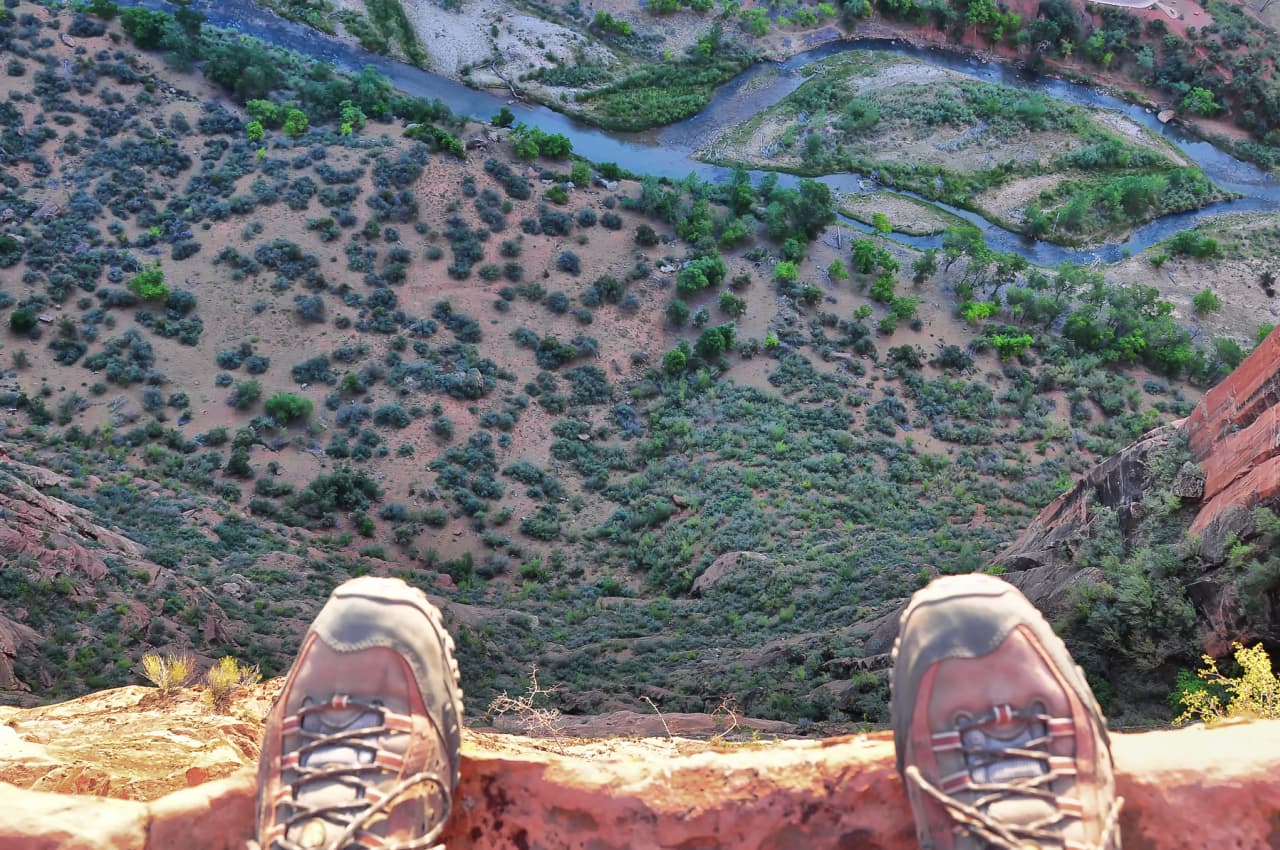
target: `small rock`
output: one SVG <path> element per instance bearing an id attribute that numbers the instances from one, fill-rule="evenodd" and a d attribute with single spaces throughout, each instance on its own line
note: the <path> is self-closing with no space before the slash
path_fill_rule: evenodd
<path id="1" fill-rule="evenodd" d="M 1185 499 L 1199 499 L 1203 497 L 1205 489 L 1206 477 L 1205 471 L 1197 464 L 1187 460 L 1180 469 L 1172 485 L 1171 489 L 1174 494 Z"/>

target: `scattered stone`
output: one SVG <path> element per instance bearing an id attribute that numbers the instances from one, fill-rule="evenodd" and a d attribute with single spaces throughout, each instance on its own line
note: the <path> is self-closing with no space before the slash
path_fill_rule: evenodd
<path id="1" fill-rule="evenodd" d="M 1206 472 L 1197 464 L 1187 461 L 1183 465 L 1179 471 L 1171 487 L 1172 492 L 1179 497 L 1186 499 L 1200 499 L 1205 493 Z"/>

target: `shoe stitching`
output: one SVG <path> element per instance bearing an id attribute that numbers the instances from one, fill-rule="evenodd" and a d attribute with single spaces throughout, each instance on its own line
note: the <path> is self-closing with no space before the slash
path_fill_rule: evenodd
<path id="1" fill-rule="evenodd" d="M 293 795 L 276 803 L 295 810 L 289 817 L 277 821 L 270 843 L 281 850 L 312 850 L 287 839 L 285 835 L 292 826 L 315 817 L 329 816 L 345 827 L 342 834 L 323 850 L 344 850 L 354 842 L 372 850 L 443 850 L 443 845 L 435 843 L 447 822 L 451 810 L 452 786 L 436 773 L 423 771 L 402 780 L 385 792 L 368 782 L 363 775 L 398 769 L 403 757 L 377 746 L 376 738 L 389 734 L 409 734 L 400 722 L 387 723 L 389 716 L 401 719 L 380 705 L 355 701 L 344 695 L 336 695 L 331 701 L 301 708 L 297 714 L 284 718 L 284 727 L 305 740 L 298 748 L 283 758 L 287 769 L 298 775 L 285 792 L 292 788 Z M 364 827 L 374 818 L 388 809 L 410 789 L 431 782 L 440 788 L 445 805 L 434 826 L 421 838 L 394 844 L 364 831 Z M 338 707 L 379 713 L 381 720 L 377 724 L 327 733 L 302 729 L 302 719 L 305 715 Z M 314 806 L 296 800 L 296 791 L 301 786 L 318 781 L 344 781 L 365 793 L 360 800 Z M 374 751 L 374 760 L 368 763 L 329 765 L 317 768 L 301 765 L 303 755 L 320 749 L 353 744 Z M 442 732 L 432 723 L 442 753 L 447 749 Z"/>
<path id="2" fill-rule="evenodd" d="M 997 705 L 980 717 L 967 719 L 957 724 L 957 729 L 936 733 L 932 737 L 935 751 L 963 751 L 968 769 L 942 779 L 939 786 L 926 779 L 915 764 L 906 768 L 904 776 L 941 805 L 957 826 L 997 850 L 1022 850 L 1039 847 L 1041 842 L 1074 850 L 1107 850 L 1113 831 L 1116 827 L 1123 798 L 1116 798 L 1108 813 L 1098 842 L 1092 846 L 1065 839 L 1056 829 L 1067 819 L 1083 817 L 1083 806 L 1079 800 L 1055 794 L 1045 786 L 1058 779 L 1075 774 L 1074 760 L 1052 755 L 1046 748 L 1054 738 L 1074 733 L 1074 726 L 1069 719 L 1053 717 L 1038 711 L 1015 709 L 1007 705 Z M 1008 723 L 1015 720 L 1042 722 L 1047 733 L 1012 746 L 990 746 L 989 742 L 977 746 L 963 742 L 963 732 L 997 723 Z M 1040 799 L 1054 806 L 1054 812 L 1041 820 L 1028 824 L 1006 824 L 988 815 L 984 809 L 1010 795 Z M 1002 782 L 976 782 L 970 771 L 991 766 L 1001 761 L 1016 758 L 1043 762 L 1046 770 L 1037 776 Z M 973 803 L 964 803 L 950 794 L 961 789 L 978 794 Z"/>

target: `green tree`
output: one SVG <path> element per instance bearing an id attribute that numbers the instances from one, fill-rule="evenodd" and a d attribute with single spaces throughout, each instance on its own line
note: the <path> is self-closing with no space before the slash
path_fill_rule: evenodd
<path id="1" fill-rule="evenodd" d="M 257 380 L 253 379 L 237 382 L 228 401 L 237 410 L 248 410 L 261 397 L 261 385 Z"/>
<path id="2" fill-rule="evenodd" d="M 925 251 L 912 263 L 913 283 L 918 286 L 922 284 L 937 272 L 937 249 L 931 248 Z"/>
<path id="3" fill-rule="evenodd" d="M 252 119 L 259 122 L 265 127 L 277 129 L 282 126 L 284 119 L 284 110 L 276 104 L 270 101 L 262 99 L 249 99 L 246 104 L 246 111 Z"/>
<path id="4" fill-rule="evenodd" d="M 308 116 L 301 110 L 293 108 L 287 110 L 283 128 L 284 133 L 291 137 L 297 137 L 302 135 L 307 131 L 308 125 Z"/>
<path id="5" fill-rule="evenodd" d="M 731 293 L 733 292 L 726 291 L 721 293 L 719 300 L 719 306 L 721 311 L 732 317 L 741 317 L 746 311 L 746 300 Z"/>
<path id="6" fill-rule="evenodd" d="M 272 419 L 285 424 L 309 417 L 312 411 L 312 403 L 310 399 L 294 393 L 282 392 L 269 397 L 264 404 L 264 410 Z"/>
<path id="7" fill-rule="evenodd" d="M 884 303 L 890 303 L 894 297 L 896 285 L 896 280 L 892 275 L 886 274 L 881 274 L 876 279 L 871 286 L 869 292 L 869 296 L 872 300 Z"/>
<path id="8" fill-rule="evenodd" d="M 1034 341 L 1030 335 L 1024 333 L 1015 335 L 995 334 L 990 337 L 990 341 L 1002 361 L 1022 354 Z"/>
<path id="9" fill-rule="evenodd" d="M 345 126 L 349 126 L 351 130 L 357 132 L 363 128 L 367 120 L 367 116 L 361 108 L 348 99 L 340 102 L 339 107 L 340 122 Z"/>
<path id="10" fill-rule="evenodd" d="M 671 324 L 677 327 L 682 327 L 687 323 L 690 313 L 689 307 L 682 300 L 676 299 L 669 304 L 666 310 L 666 317 Z"/>
<path id="11" fill-rule="evenodd" d="M 1238 642 L 1233 642 L 1234 657 L 1242 672 L 1238 677 L 1228 677 L 1218 671 L 1216 661 L 1209 655 L 1201 656 L 1205 666 L 1198 671 L 1201 687 L 1185 689 L 1181 696 L 1183 712 L 1175 721 L 1179 725 L 1198 720 L 1211 723 L 1232 717 L 1269 718 L 1280 718 L 1280 678 L 1273 673 L 1269 656 L 1261 644 L 1248 649 Z M 1227 705 L 1222 706 L 1221 693 L 1228 695 Z"/>
<path id="12" fill-rule="evenodd" d="M 515 121 L 515 115 L 507 106 L 503 106 L 495 116 L 491 119 L 491 123 L 495 126 L 503 128 L 510 127 Z"/>
<path id="13" fill-rule="evenodd" d="M 169 290 L 164 281 L 164 274 L 157 264 L 152 264 L 136 275 L 126 284 L 127 288 L 141 299 L 147 301 L 157 301 L 166 299 L 169 294 Z"/>
<path id="14" fill-rule="evenodd" d="M 262 140 L 264 136 L 264 129 L 263 125 L 260 121 L 254 120 L 249 122 L 245 126 L 246 134 L 249 141 L 254 142 L 258 142 Z"/>
<path id="15" fill-rule="evenodd" d="M 1207 117 L 1217 114 L 1222 107 L 1215 101 L 1212 92 L 1202 87 L 1195 86 L 1183 98 L 1179 107 L 1183 110 Z"/>
<path id="16" fill-rule="evenodd" d="M 689 349 L 687 341 L 682 341 L 677 347 L 666 352 L 663 358 L 663 369 L 666 374 L 673 375 L 684 372 L 687 367 L 689 358 Z"/>
<path id="17" fill-rule="evenodd" d="M 131 38 L 136 46 L 146 51 L 159 47 L 171 20 L 170 16 L 164 12 L 152 11 L 142 8 L 132 7 L 121 10 L 120 17 L 122 28 Z"/>
<path id="18" fill-rule="evenodd" d="M 37 320 L 37 316 L 35 312 L 29 308 L 18 308 L 11 312 L 9 319 L 10 330 L 17 334 L 29 334 L 36 326 Z"/>
<path id="19" fill-rule="evenodd" d="M 734 324 L 726 324 L 704 329 L 699 336 L 694 348 L 700 357 L 709 361 L 717 359 L 720 355 L 732 348 L 735 340 L 736 330 Z"/>

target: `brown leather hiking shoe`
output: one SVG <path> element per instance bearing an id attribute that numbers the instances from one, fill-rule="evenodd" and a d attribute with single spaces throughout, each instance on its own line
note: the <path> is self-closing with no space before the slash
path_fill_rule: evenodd
<path id="1" fill-rule="evenodd" d="M 941 578 L 915 594 L 902 615 L 894 655 L 891 708 L 898 764 L 914 813 L 920 844 L 926 850 L 1049 850 L 1120 850 L 1117 818 L 1122 801 L 1116 798 L 1105 722 L 1083 674 L 1045 620 L 1014 586 L 991 576 L 976 574 Z"/>
<path id="2" fill-rule="evenodd" d="M 452 639 L 443 627 L 439 613 L 423 594 L 397 579 L 361 577 L 338 586 L 312 625 L 281 693 L 268 718 L 260 757 L 256 833 L 261 850 L 417 850 L 433 847 L 449 815 L 453 793 L 459 778 L 461 697 Z"/>

